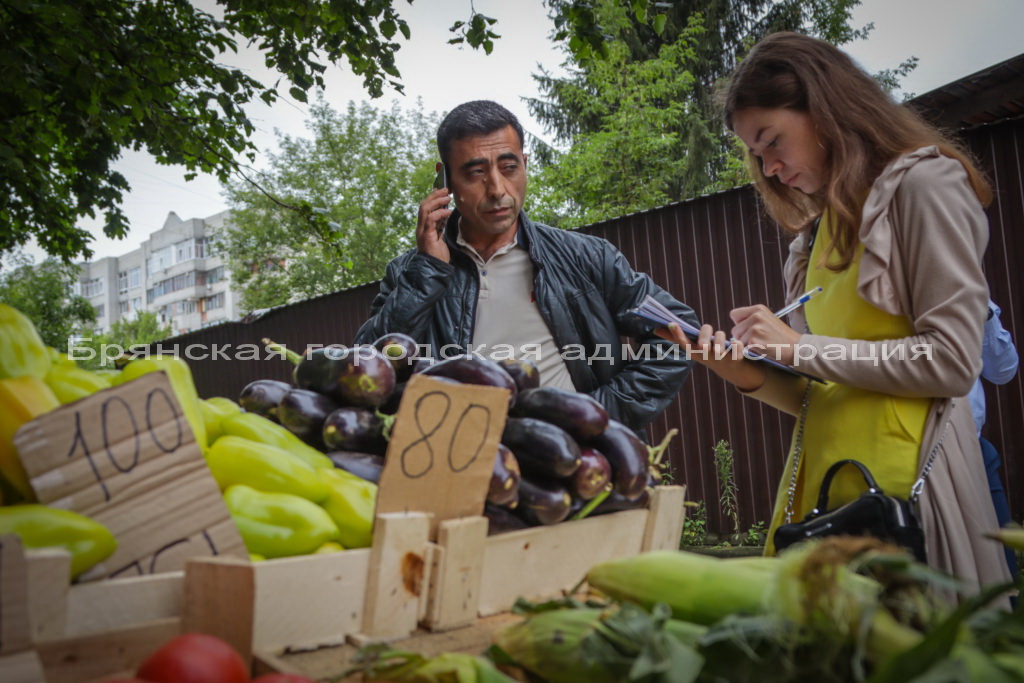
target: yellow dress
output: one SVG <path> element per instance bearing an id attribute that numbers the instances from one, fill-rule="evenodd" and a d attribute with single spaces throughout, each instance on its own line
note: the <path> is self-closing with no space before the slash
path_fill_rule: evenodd
<path id="1" fill-rule="evenodd" d="M 855 459 L 865 464 L 885 493 L 907 498 L 918 473 L 918 460 L 926 418 L 933 399 L 898 397 L 832 382 L 812 382 L 793 504 L 792 521 L 798 521 L 815 507 L 822 480 L 829 466 L 842 459 Z M 898 340 L 915 333 L 907 317 L 889 314 L 873 306 L 859 296 L 856 289 L 863 246 L 858 245 L 854 260 L 846 270 L 835 272 L 819 264 L 831 238 L 830 213 L 826 211 L 810 256 L 805 288 L 823 287 L 823 291 L 804 306 L 810 333 L 865 341 Z M 849 466 L 842 469 L 833 480 L 829 500 L 830 509 L 855 499 L 866 488 L 859 470 Z M 793 446 L 796 440 L 796 429 L 778 491 L 769 538 L 775 527 L 784 522 L 793 467 Z"/>

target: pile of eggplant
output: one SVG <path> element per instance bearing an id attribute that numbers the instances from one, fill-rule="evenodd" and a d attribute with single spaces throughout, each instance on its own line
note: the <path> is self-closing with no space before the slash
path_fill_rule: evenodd
<path id="1" fill-rule="evenodd" d="M 491 360 L 477 356 L 461 356 L 438 361 L 417 356 L 417 341 L 406 335 L 392 332 L 369 345 L 355 346 L 330 345 L 301 355 L 286 350 L 286 355 L 295 364 L 292 383 L 268 379 L 254 380 L 243 389 L 238 401 L 243 408 L 278 422 L 312 446 L 324 452 L 336 466 L 377 484 L 384 462 L 390 429 L 408 379 L 417 372 L 446 381 L 506 388 L 510 394 L 509 416 L 495 459 L 485 510 L 492 534 L 532 526 L 558 523 L 566 519 L 647 506 L 649 486 L 661 483 L 650 449 L 627 427 L 611 419 L 602 404 L 585 394 L 540 385 L 536 365 L 525 359 Z"/>

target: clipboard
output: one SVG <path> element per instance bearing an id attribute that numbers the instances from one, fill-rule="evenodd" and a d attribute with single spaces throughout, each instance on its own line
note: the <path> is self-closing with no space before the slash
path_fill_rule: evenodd
<path id="1" fill-rule="evenodd" d="M 683 320 L 652 296 L 648 295 L 635 307 L 627 310 L 628 313 L 648 323 L 652 323 L 659 327 L 666 327 L 671 323 L 678 325 L 685 335 L 695 342 L 699 336 L 699 328 Z M 776 360 L 745 349 L 744 354 L 745 358 L 754 362 L 763 363 L 789 374 L 804 377 L 811 380 L 823 383 L 821 379 L 784 364 Z M 730 348 L 731 344 L 727 342 L 726 349 Z"/>

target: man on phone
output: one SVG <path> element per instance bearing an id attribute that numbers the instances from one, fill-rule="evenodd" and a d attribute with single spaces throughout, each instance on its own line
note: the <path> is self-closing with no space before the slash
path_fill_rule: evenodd
<path id="1" fill-rule="evenodd" d="M 420 205 L 416 230 L 416 247 L 390 262 L 368 319 L 356 335 L 356 343 L 368 343 L 389 332 L 403 332 L 429 348 L 436 359 L 470 352 L 498 358 L 510 348 L 537 363 L 542 384 L 589 393 L 607 408 L 612 418 L 640 431 L 666 407 L 678 392 L 689 371 L 690 363 L 627 311 L 649 294 L 687 321 L 700 325 L 691 309 L 670 296 L 645 274 L 634 272 L 622 254 L 604 239 L 531 222 L 523 210 L 527 181 L 523 128 L 512 113 L 492 101 L 471 101 L 457 107 L 443 119 L 438 132 L 439 170 L 447 186 L 432 191 Z M 627 357 L 620 338 L 631 337 L 641 345 Z"/>

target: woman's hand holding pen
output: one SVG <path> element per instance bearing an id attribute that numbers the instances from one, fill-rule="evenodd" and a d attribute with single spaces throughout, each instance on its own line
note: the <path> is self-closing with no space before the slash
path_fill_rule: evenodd
<path id="1" fill-rule="evenodd" d="M 734 341 L 730 343 L 723 331 L 715 331 L 709 323 L 701 326 L 697 341 L 691 341 L 676 324 L 654 330 L 658 336 L 678 344 L 687 351 L 691 359 L 707 367 L 721 377 L 744 391 L 751 391 L 757 389 L 764 383 L 766 376 L 765 368 L 744 358 L 742 354 L 743 348 L 742 342 Z"/>
<path id="2" fill-rule="evenodd" d="M 793 365 L 795 353 L 795 346 L 799 341 L 801 335 L 790 327 L 766 306 L 760 305 L 737 308 L 730 311 L 730 317 L 735 324 L 731 331 L 733 338 L 757 353 L 766 353 L 768 357 L 787 365 Z"/>

